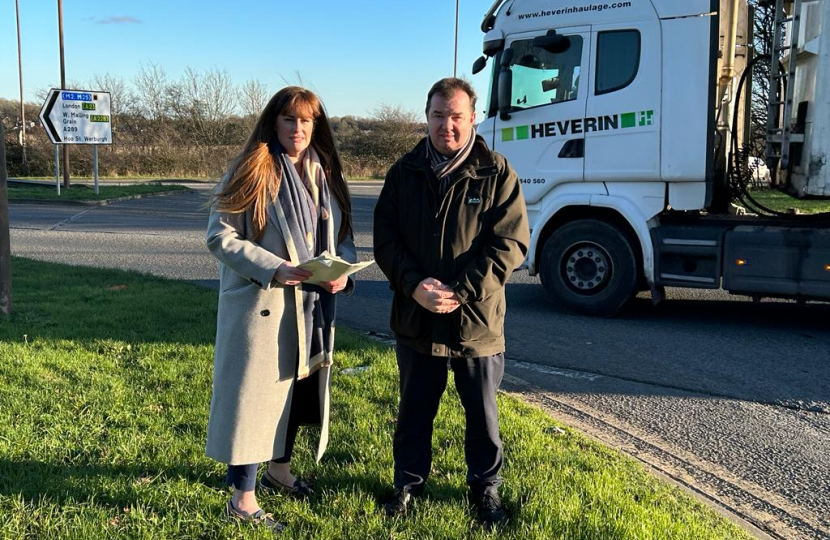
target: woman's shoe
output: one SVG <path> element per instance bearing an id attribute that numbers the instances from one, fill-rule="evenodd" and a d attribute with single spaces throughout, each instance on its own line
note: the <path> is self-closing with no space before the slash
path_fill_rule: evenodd
<path id="1" fill-rule="evenodd" d="M 259 525 L 269 529 L 275 533 L 281 532 L 286 527 L 281 523 L 277 522 L 270 513 L 266 513 L 261 509 L 253 513 L 244 512 L 234 507 L 232 501 L 228 501 L 224 513 L 225 518 L 231 521 L 237 521 Z"/>
<path id="2" fill-rule="evenodd" d="M 262 491 L 268 494 L 282 493 L 300 499 L 305 499 L 311 496 L 312 491 L 308 484 L 299 479 L 295 479 L 294 485 L 287 485 L 277 480 L 266 470 L 260 479 L 259 486 Z"/>

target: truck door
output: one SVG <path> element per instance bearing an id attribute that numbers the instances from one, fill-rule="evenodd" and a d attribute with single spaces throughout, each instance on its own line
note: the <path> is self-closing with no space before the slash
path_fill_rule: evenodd
<path id="1" fill-rule="evenodd" d="M 509 35 L 505 46 L 513 50 L 511 111 L 509 120 L 502 120 L 498 114 L 495 119 L 494 149 L 508 158 L 521 180 L 523 193 L 528 204 L 534 203 L 557 184 L 583 181 L 584 169 L 584 131 L 582 127 L 587 103 L 588 60 L 590 56 L 590 26 L 557 29 L 557 33 L 568 37 L 571 46 L 565 52 L 554 54 L 533 45 L 533 39 L 546 33 L 542 31 Z"/>
<path id="2" fill-rule="evenodd" d="M 585 79 L 588 98 L 586 118 L 585 164 L 585 180 L 589 182 L 661 182 L 660 172 L 661 62 L 661 40 L 659 24 L 657 20 L 645 20 L 624 25 L 592 25 L 592 49 L 593 69 L 590 77 Z"/>

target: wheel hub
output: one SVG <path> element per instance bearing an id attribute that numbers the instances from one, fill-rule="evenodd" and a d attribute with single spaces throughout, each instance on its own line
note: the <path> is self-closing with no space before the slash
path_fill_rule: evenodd
<path id="1" fill-rule="evenodd" d="M 574 289 L 587 293 L 595 292 L 606 284 L 610 275 L 609 258 L 605 250 L 596 244 L 589 242 L 582 242 L 566 250 L 566 255 L 563 259 L 564 265 L 564 273 L 567 283 Z"/>

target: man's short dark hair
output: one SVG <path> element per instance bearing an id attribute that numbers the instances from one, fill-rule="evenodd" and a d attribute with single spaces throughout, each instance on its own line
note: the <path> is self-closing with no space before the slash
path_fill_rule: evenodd
<path id="1" fill-rule="evenodd" d="M 428 116 L 432 97 L 437 93 L 449 101 L 459 89 L 464 92 L 469 96 L 471 107 L 471 112 L 475 111 L 477 96 L 470 82 L 464 79 L 453 77 L 448 77 L 440 80 L 432 86 L 428 93 L 425 112 Z"/>

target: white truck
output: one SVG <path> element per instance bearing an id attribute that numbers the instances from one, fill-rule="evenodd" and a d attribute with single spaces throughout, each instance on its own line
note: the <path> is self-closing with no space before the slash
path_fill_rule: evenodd
<path id="1" fill-rule="evenodd" d="M 616 315 L 639 290 L 651 290 L 656 303 L 664 296 L 665 287 L 717 288 L 757 297 L 830 300 L 830 216 L 738 215 L 729 211 L 743 158 L 738 150 L 744 139 L 751 79 L 745 66 L 763 61 L 772 66 L 766 161 L 780 186 L 807 196 L 830 196 L 830 174 L 826 165 L 830 141 L 830 0 L 770 0 L 775 7 L 776 53 L 767 58 L 750 59 L 747 0 L 497 0 L 483 19 L 484 53 L 472 70 L 478 73 L 491 58 L 492 76 L 484 121 L 476 129 L 494 149 L 506 156 L 521 178 L 531 226 L 531 243 L 526 265 L 556 302 L 578 312 L 604 316 Z"/>

